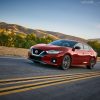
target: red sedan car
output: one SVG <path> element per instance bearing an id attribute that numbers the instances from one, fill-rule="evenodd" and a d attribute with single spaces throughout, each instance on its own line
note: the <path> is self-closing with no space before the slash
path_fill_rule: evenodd
<path id="1" fill-rule="evenodd" d="M 71 40 L 58 40 L 54 41 L 48 44 L 38 44 L 31 47 L 28 53 L 28 58 L 36 63 L 39 62 L 45 64 L 47 64 L 57 66 L 61 66 L 61 68 L 65 70 L 66 69 L 67 69 L 71 66 L 85 65 L 88 69 L 92 69 L 93 67 L 96 63 L 97 58 L 97 54 L 88 44 L 75 41 Z"/>

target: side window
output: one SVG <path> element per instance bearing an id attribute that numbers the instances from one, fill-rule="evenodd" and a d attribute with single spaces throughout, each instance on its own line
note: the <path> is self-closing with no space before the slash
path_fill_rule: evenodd
<path id="1" fill-rule="evenodd" d="M 89 45 L 88 48 L 89 46 L 89 50 L 93 50 L 92 49 Z"/>
<path id="2" fill-rule="evenodd" d="M 82 43 L 78 43 L 73 47 L 79 46 L 81 51 L 82 49 L 83 51 L 83 44 Z"/>
<path id="3" fill-rule="evenodd" d="M 64 45 L 62 46 L 69 47 L 70 47 L 70 44 L 66 42 L 62 44 Z"/>
<path id="4" fill-rule="evenodd" d="M 84 50 L 90 50 L 89 46 L 84 44 Z"/>

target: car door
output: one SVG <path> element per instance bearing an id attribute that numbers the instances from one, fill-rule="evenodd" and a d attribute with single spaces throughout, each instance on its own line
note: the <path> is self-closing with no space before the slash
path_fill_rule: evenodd
<path id="1" fill-rule="evenodd" d="M 76 49 L 73 51 L 72 62 L 73 65 L 82 65 L 84 60 L 84 53 L 83 44 L 81 43 L 77 43 L 74 47 L 75 49 L 76 46 L 80 47 L 80 49 Z"/>
<path id="2" fill-rule="evenodd" d="M 88 63 L 92 54 L 90 53 L 92 53 L 91 50 L 90 50 L 88 45 L 84 44 L 84 59 L 83 63 L 86 64 Z"/>

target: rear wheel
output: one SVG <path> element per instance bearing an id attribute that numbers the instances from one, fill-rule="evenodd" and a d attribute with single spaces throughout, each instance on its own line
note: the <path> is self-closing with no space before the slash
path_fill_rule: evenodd
<path id="1" fill-rule="evenodd" d="M 95 63 L 95 59 L 93 58 L 92 57 L 88 66 L 87 64 L 87 69 L 92 69 L 94 67 Z"/>
<path id="2" fill-rule="evenodd" d="M 66 70 L 70 67 L 71 63 L 71 57 L 69 55 L 65 55 L 62 61 L 61 69 L 62 68 L 64 70 Z"/>

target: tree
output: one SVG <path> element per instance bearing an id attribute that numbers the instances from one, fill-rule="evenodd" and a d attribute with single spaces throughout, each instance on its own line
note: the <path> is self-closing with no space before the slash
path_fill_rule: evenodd
<path id="1" fill-rule="evenodd" d="M 100 55 L 100 42 L 96 41 L 88 41 L 88 43 L 98 54 L 99 57 Z"/>
<path id="2" fill-rule="evenodd" d="M 14 46 L 17 47 L 24 48 L 25 46 L 24 41 L 25 43 L 25 37 L 22 36 L 22 34 L 16 34 L 14 38 Z"/>
<path id="3" fill-rule="evenodd" d="M 3 46 L 8 46 L 9 37 L 5 32 L 1 32 L 0 35 L 0 45 Z"/>
<path id="4" fill-rule="evenodd" d="M 25 48 L 28 48 L 36 44 L 36 36 L 33 32 L 32 34 L 28 34 L 25 39 L 26 41 L 25 42 L 25 46 L 26 44 Z"/>
<path id="5" fill-rule="evenodd" d="M 34 45 L 40 43 L 48 43 L 53 41 L 52 37 L 48 36 L 41 37 L 37 37 L 34 33 L 30 34 L 19 33 L 15 33 L 14 31 L 7 32 L 9 31 L 1 31 L 0 34 L 0 45 L 3 46 L 15 47 L 24 48 L 29 48 Z"/>

